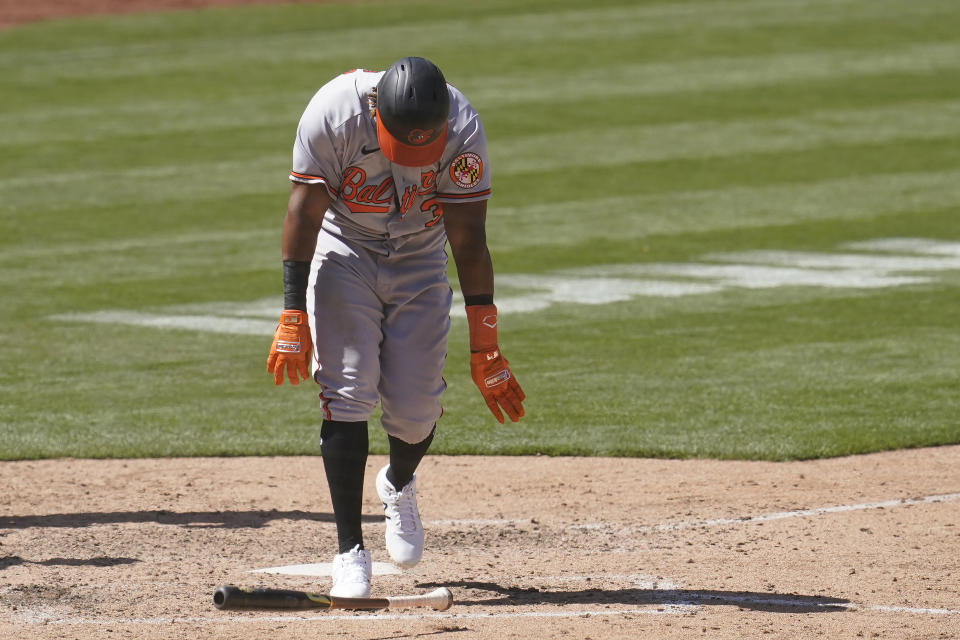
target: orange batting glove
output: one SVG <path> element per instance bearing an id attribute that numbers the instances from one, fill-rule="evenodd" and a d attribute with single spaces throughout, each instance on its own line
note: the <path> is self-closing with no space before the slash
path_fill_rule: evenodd
<path id="1" fill-rule="evenodd" d="M 274 381 L 277 386 L 283 384 L 284 368 L 291 384 L 299 385 L 301 375 L 305 381 L 309 376 L 308 362 L 313 345 L 306 312 L 299 310 L 284 310 L 276 330 L 267 361 L 267 372 L 274 374 Z"/>
<path id="2" fill-rule="evenodd" d="M 510 418 L 515 423 L 524 415 L 523 403 L 525 395 L 509 368 L 509 363 L 502 355 L 498 346 L 497 329 L 497 309 L 494 304 L 466 306 L 469 329 L 471 355 L 470 359 L 471 375 L 491 412 L 500 423 L 504 424 L 504 418 L 501 408 Z"/>

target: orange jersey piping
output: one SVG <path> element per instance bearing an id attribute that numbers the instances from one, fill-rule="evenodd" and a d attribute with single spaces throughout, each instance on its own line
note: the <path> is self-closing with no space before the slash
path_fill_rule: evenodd
<path id="1" fill-rule="evenodd" d="M 438 193 L 437 197 L 442 200 L 457 200 L 489 196 L 491 192 L 490 188 L 485 190 L 466 194 L 460 194 Z"/>

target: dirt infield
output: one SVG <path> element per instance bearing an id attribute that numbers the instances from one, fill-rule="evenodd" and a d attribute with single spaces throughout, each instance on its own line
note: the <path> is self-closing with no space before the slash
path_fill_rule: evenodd
<path id="1" fill-rule="evenodd" d="M 227 583 L 326 591 L 329 577 L 258 573 L 252 570 L 330 562 L 336 537 L 320 459 L 311 457 L 141 460 L 62 460 L 0 463 L 0 481 L 7 489 L 0 505 L 0 638 L 409 638 L 448 636 L 460 640 L 514 638 L 813 638 L 958 638 L 960 627 L 960 445 L 830 460 L 782 464 L 628 459 L 429 457 L 420 470 L 421 508 L 429 535 L 424 562 L 412 571 L 374 576 L 374 596 L 421 593 L 442 585 L 452 589 L 457 602 L 449 612 L 240 612 L 216 610 L 211 603 L 216 586 Z M 384 458 L 373 457 L 368 467 L 364 513 L 367 542 L 381 571 L 390 567 L 383 543 L 382 511 L 371 483 Z"/>

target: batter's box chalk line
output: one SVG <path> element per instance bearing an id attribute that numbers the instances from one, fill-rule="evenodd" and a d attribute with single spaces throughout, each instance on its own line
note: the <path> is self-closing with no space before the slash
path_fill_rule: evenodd
<path id="1" fill-rule="evenodd" d="M 314 576 L 312 577 L 332 576 L 332 563 L 315 563 L 311 564 L 301 564 L 257 569 L 249 570 L 250 573 L 296 576 Z M 372 562 L 372 575 L 392 575 L 401 574 L 401 570 L 392 564 L 383 562 Z"/>

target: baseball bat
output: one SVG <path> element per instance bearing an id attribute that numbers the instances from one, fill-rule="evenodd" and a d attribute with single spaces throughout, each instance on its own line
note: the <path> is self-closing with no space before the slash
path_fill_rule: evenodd
<path id="1" fill-rule="evenodd" d="M 213 599 L 215 607 L 219 609 L 356 609 L 396 609 L 418 607 L 428 607 L 442 611 L 449 609 L 453 602 L 452 594 L 445 586 L 426 594 L 380 598 L 348 598 L 288 589 L 238 587 L 231 585 L 222 585 L 215 590 Z"/>

